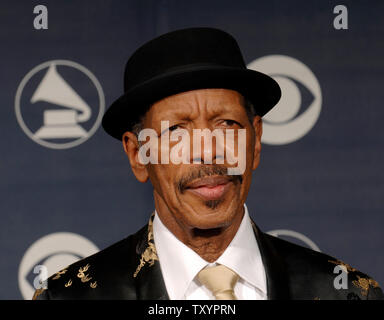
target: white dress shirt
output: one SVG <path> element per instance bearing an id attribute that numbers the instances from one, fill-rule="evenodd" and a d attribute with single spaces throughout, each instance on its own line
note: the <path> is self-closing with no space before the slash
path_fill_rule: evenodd
<path id="1" fill-rule="evenodd" d="M 200 270 L 208 265 L 223 264 L 236 272 L 240 277 L 234 289 L 236 297 L 240 300 L 263 300 L 267 299 L 267 291 L 265 271 L 246 205 L 244 203 L 244 216 L 236 235 L 223 253 L 214 263 L 210 263 L 203 259 L 195 252 L 175 237 L 161 221 L 156 211 L 153 223 L 154 240 L 166 289 L 171 300 L 210 300 L 215 299 L 211 292 L 197 280 L 196 276 Z"/>

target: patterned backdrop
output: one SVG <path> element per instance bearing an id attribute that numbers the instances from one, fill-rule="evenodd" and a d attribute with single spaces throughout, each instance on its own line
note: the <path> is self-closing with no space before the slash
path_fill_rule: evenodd
<path id="1" fill-rule="evenodd" d="M 2 0 L 0 6 L 1 67 L 0 114 L 0 213 L 2 218 L 0 228 L 0 299 L 30 299 L 40 276 L 51 274 L 72 262 L 108 246 L 134 232 L 146 223 L 154 207 L 151 183 L 141 184 L 135 180 L 120 143 L 106 134 L 100 126 L 101 117 L 106 107 L 123 92 L 123 71 L 126 60 L 138 46 L 160 34 L 185 27 L 200 26 L 216 27 L 231 33 L 238 41 L 248 67 L 268 73 L 278 81 L 283 91 L 282 99 L 276 109 L 265 117 L 261 164 L 255 172 L 247 204 L 251 216 L 262 230 L 340 258 L 384 284 L 383 226 L 384 160 L 383 100 L 384 54 L 384 1 L 276 1 L 139 0 L 47 1 L 16 1 Z"/>

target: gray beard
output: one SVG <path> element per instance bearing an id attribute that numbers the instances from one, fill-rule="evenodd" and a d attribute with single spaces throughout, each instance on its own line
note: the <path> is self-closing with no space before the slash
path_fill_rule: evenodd
<path id="1" fill-rule="evenodd" d="M 219 199 L 217 200 L 208 200 L 204 202 L 205 206 L 213 210 L 217 208 L 218 206 L 222 201 L 223 200 Z"/>

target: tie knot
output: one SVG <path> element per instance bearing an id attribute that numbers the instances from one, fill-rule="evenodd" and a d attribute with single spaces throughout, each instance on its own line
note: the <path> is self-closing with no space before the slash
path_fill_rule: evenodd
<path id="1" fill-rule="evenodd" d="M 206 287 L 210 290 L 217 300 L 235 300 L 237 299 L 234 293 L 234 288 L 237 281 L 239 277 L 234 271 L 223 265 L 218 265 L 211 267 L 207 267 L 203 269 L 199 272 L 197 276 L 200 282 Z"/>

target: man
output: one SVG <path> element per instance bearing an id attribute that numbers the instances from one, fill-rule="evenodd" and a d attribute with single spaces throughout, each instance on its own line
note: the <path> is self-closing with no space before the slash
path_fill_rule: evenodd
<path id="1" fill-rule="evenodd" d="M 147 226 L 125 239 L 98 253 L 73 264 L 49 278 L 47 290 L 36 290 L 35 299 L 312 299 L 380 299 L 384 297 L 376 281 L 337 259 L 265 234 L 251 220 L 245 203 L 251 183 L 252 171 L 257 168 L 260 160 L 262 125 L 261 119 L 280 99 L 280 88 L 274 80 L 266 75 L 246 68 L 239 48 L 232 36 L 218 29 L 206 28 L 189 28 L 168 33 L 147 43 L 136 51 L 127 63 L 125 73 L 125 94 L 110 107 L 103 118 L 103 128 L 112 136 L 121 140 L 134 174 L 139 182 L 152 182 L 155 208 Z M 335 279 L 334 269 L 337 265 L 346 282 L 340 287 Z M 206 129 L 216 143 L 210 143 L 202 134 L 195 139 L 194 134 Z"/>

